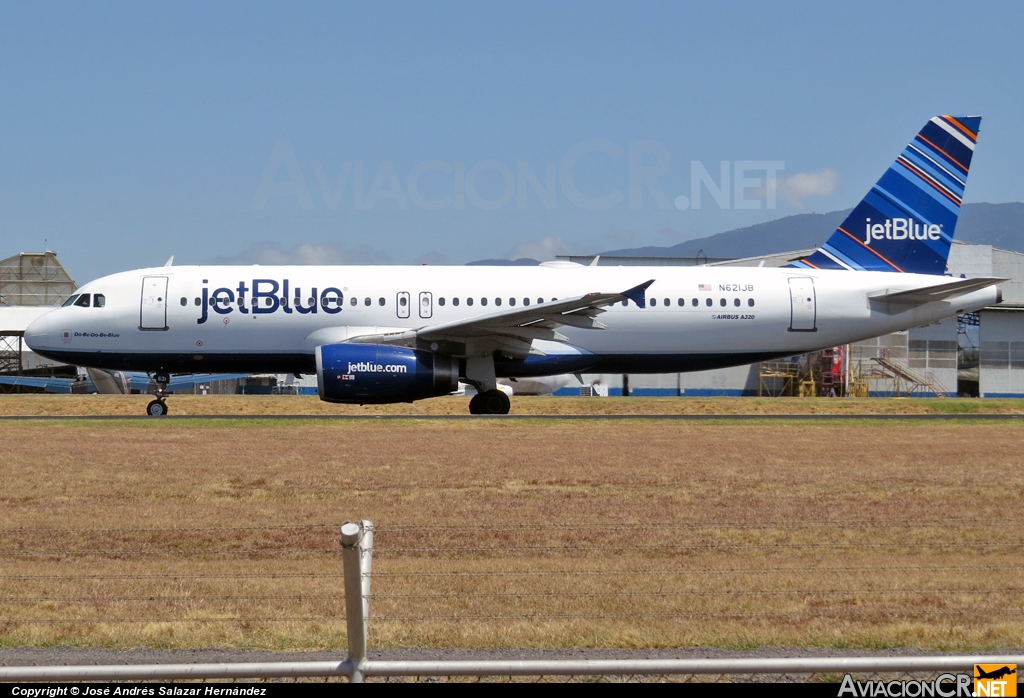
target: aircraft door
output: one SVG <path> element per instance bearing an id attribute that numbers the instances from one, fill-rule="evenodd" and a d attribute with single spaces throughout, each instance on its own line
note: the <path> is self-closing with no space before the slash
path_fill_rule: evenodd
<path id="1" fill-rule="evenodd" d="M 162 276 L 147 276 L 143 278 L 141 297 L 140 322 L 139 330 L 167 330 L 167 297 L 168 277 Z"/>
<path id="2" fill-rule="evenodd" d="M 407 292 L 398 292 L 396 303 L 396 310 L 398 318 L 410 318 L 410 294 Z"/>
<path id="3" fill-rule="evenodd" d="M 419 295 L 419 314 L 420 318 L 432 318 L 432 293 L 428 292 L 421 292 Z"/>
<path id="4" fill-rule="evenodd" d="M 813 279 L 809 277 L 789 277 L 791 304 L 791 322 L 788 331 L 802 331 L 811 332 L 816 331 L 816 297 Z"/>

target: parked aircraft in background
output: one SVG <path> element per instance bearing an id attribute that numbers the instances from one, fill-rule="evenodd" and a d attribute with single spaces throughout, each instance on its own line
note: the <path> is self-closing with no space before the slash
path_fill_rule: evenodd
<path id="1" fill-rule="evenodd" d="M 74 392 L 108 394 L 129 394 L 133 389 L 144 393 L 156 391 L 159 386 L 148 374 L 139 372 L 126 372 L 89 368 L 82 377 L 72 378 L 49 376 L 22 376 L 0 375 L 0 385 L 33 387 L 40 388 L 49 393 L 70 393 Z M 240 374 L 190 374 L 173 376 L 164 388 L 164 392 L 175 392 L 192 389 L 196 385 L 222 380 L 228 380 L 249 377 L 249 372 Z"/>
<path id="2" fill-rule="evenodd" d="M 191 266 L 145 269 L 112 275 L 84 285 L 63 307 L 34 321 L 24 337 L 36 353 L 67 363 L 116 371 L 146 371 L 167 387 L 172 372 L 229 371 L 260 373 L 316 373 L 320 398 L 330 402 L 375 403 L 409 401 L 452 393 L 461 379 L 479 390 L 469 405 L 471 413 L 507 414 L 511 403 L 496 381 L 571 373 L 653 373 L 691 371 L 744 364 L 818 350 L 926 324 L 998 303 L 997 278 L 959 279 L 943 277 L 981 118 L 940 116 L 930 120 L 820 250 L 783 268 L 715 267 L 584 267 L 570 263 L 549 263 L 536 267 Z M 164 391 L 158 392 L 149 414 L 165 414 Z"/>
<path id="3" fill-rule="evenodd" d="M 520 378 L 508 379 L 508 384 L 516 395 L 527 395 L 548 396 L 567 386 L 579 386 L 583 384 L 582 380 L 570 374 L 563 374 L 552 376 L 541 376 L 530 378 Z"/>

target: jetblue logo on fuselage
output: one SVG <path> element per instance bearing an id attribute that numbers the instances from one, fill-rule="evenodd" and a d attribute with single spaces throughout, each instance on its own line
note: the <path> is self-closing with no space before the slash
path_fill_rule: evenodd
<path id="1" fill-rule="evenodd" d="M 280 311 L 286 313 L 315 314 L 320 310 L 329 314 L 338 314 L 342 310 L 343 292 L 335 287 L 328 287 L 321 290 L 316 287 L 309 288 L 307 292 L 297 286 L 291 289 L 289 280 L 253 279 L 251 288 L 242 280 L 235 288 L 222 287 L 209 291 L 208 280 L 204 279 L 201 294 L 201 314 L 196 324 L 204 324 L 209 318 L 209 310 L 224 316 L 236 311 L 244 314 L 263 315 Z"/>
<path id="2" fill-rule="evenodd" d="M 864 245 L 870 245 L 873 240 L 931 240 L 936 241 L 941 239 L 941 225 L 919 223 L 912 218 L 900 218 L 886 219 L 884 224 L 872 224 L 870 218 L 865 220 Z"/>

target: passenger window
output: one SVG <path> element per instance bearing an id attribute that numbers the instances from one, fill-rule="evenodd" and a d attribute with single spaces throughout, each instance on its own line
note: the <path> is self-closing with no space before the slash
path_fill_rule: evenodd
<path id="1" fill-rule="evenodd" d="M 720 306 L 725 307 L 727 302 L 726 299 L 722 298 L 720 300 Z"/>
<path id="2" fill-rule="evenodd" d="M 444 306 L 446 301 L 444 297 L 440 297 L 439 296 L 438 301 L 439 306 Z"/>
<path id="3" fill-rule="evenodd" d="M 530 300 L 528 297 L 524 297 L 523 301 L 523 305 L 525 306 L 529 306 L 530 304 Z"/>
<path id="4" fill-rule="evenodd" d="M 486 306 L 488 303 L 488 301 L 486 297 L 482 297 L 480 301 L 482 306 Z"/>
<path id="5" fill-rule="evenodd" d="M 459 306 L 460 301 L 458 297 L 454 297 L 452 301 L 453 302 L 453 306 Z"/>
<path id="6" fill-rule="evenodd" d="M 67 299 L 62 305 L 61 307 L 65 307 L 73 305 L 78 298 L 80 294 L 74 294 Z"/>
<path id="7" fill-rule="evenodd" d="M 740 300 L 739 298 L 735 298 L 734 301 L 734 306 L 739 307 L 740 305 Z"/>
<path id="8" fill-rule="evenodd" d="M 693 298 L 691 303 L 693 307 L 697 307 L 699 304 L 699 302 L 697 298 Z"/>
<path id="9" fill-rule="evenodd" d="M 369 306 L 371 305 L 371 299 L 370 297 L 366 297 L 364 300 L 364 305 L 368 307 Z"/>
<path id="10" fill-rule="evenodd" d="M 407 299 L 404 295 L 399 298 L 399 305 L 404 308 L 407 304 Z"/>
<path id="11" fill-rule="evenodd" d="M 510 298 L 509 301 L 509 305 L 511 306 L 515 306 L 516 302 L 516 299 L 514 298 Z"/>
<path id="12" fill-rule="evenodd" d="M 468 306 L 472 306 L 474 303 L 474 301 L 472 297 L 468 297 L 470 298 L 467 298 L 466 302 Z"/>
<path id="13" fill-rule="evenodd" d="M 502 300 L 500 297 L 496 297 L 494 302 L 496 306 L 501 306 L 502 304 Z"/>
<path id="14" fill-rule="evenodd" d="M 102 294 L 93 294 L 93 308 L 101 308 L 105 307 L 105 296 Z"/>
<path id="15" fill-rule="evenodd" d="M 623 307 L 627 307 L 628 305 L 628 299 L 622 301 L 622 305 Z"/>
<path id="16" fill-rule="evenodd" d="M 180 305 L 183 307 L 187 305 L 187 298 L 185 297 L 181 297 L 180 300 Z"/>
<path id="17" fill-rule="evenodd" d="M 706 306 L 711 307 L 713 304 L 713 302 L 711 298 L 707 298 L 706 301 Z"/>
<path id="18" fill-rule="evenodd" d="M 385 302 L 385 298 L 381 297 L 378 300 L 378 305 L 382 307 L 385 306 L 386 300 Z"/>
<path id="19" fill-rule="evenodd" d="M 543 298 L 538 298 L 537 301 L 538 304 L 543 304 Z"/>
<path id="20" fill-rule="evenodd" d="M 274 299 L 271 297 L 267 297 L 266 300 L 265 304 L 268 308 L 269 307 L 273 304 Z M 332 300 L 334 300 L 340 304 L 340 299 L 334 299 Z M 332 299 L 328 299 L 327 299 L 327 300 L 329 304 Z"/>
<path id="21" fill-rule="evenodd" d="M 677 302 L 678 306 L 683 307 L 685 304 L 685 300 L 681 298 L 679 298 Z"/>
<path id="22" fill-rule="evenodd" d="M 353 306 L 357 306 L 358 304 L 358 299 L 354 296 L 353 296 L 350 301 L 350 305 Z"/>
<path id="23" fill-rule="evenodd" d="M 666 298 L 664 300 L 664 304 L 667 308 L 668 307 L 671 305 L 670 299 Z"/>
<path id="24" fill-rule="evenodd" d="M 755 304 L 755 302 L 753 298 L 749 298 L 751 299 L 748 299 L 748 305 L 749 307 L 753 307 Z"/>
<path id="25" fill-rule="evenodd" d="M 202 302 L 200 298 L 198 296 L 196 299 L 195 297 L 194 304 L 197 306 L 201 306 L 202 304 Z"/>
<path id="26" fill-rule="evenodd" d="M 89 294 L 82 294 L 74 304 L 75 306 L 82 307 L 89 307 L 91 298 Z"/>

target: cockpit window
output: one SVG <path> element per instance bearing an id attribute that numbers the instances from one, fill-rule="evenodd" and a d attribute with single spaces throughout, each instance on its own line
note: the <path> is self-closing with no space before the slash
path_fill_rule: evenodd
<path id="1" fill-rule="evenodd" d="M 93 295 L 93 308 L 101 308 L 105 307 L 105 295 L 97 293 Z"/>
<path id="2" fill-rule="evenodd" d="M 71 296 L 63 303 L 61 307 L 66 307 L 71 305 L 75 303 L 75 301 L 79 298 L 79 294 L 75 294 Z"/>
<path id="3" fill-rule="evenodd" d="M 75 306 L 82 307 L 90 307 L 91 294 L 81 294 L 78 299 L 74 303 Z"/>

